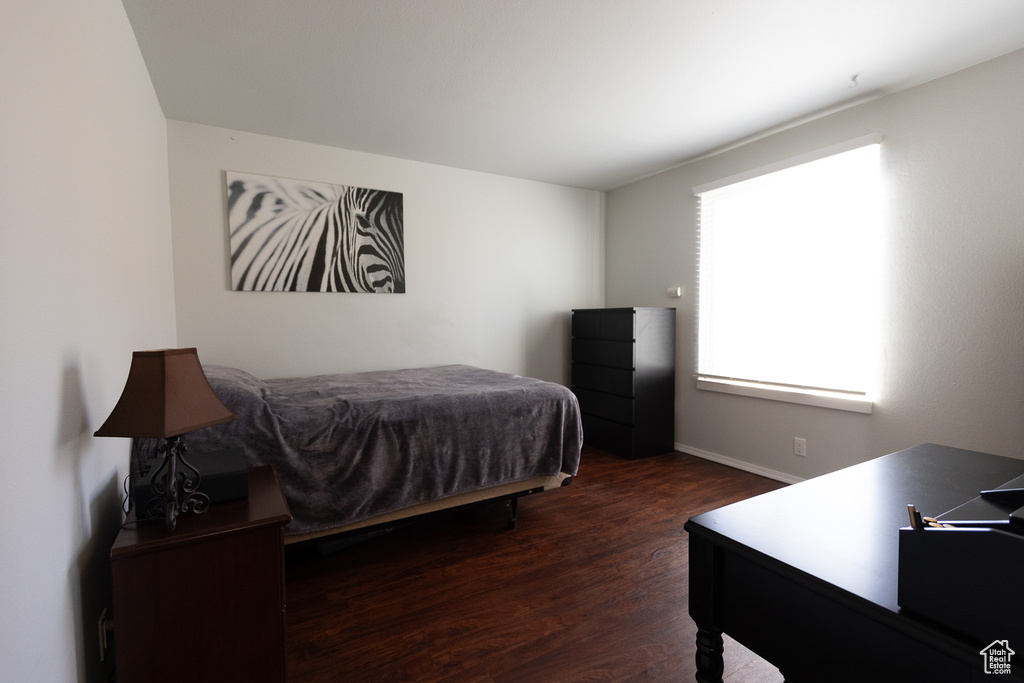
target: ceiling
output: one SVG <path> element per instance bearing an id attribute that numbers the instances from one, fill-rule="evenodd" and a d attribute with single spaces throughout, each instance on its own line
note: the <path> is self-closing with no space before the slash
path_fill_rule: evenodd
<path id="1" fill-rule="evenodd" d="M 166 118 L 402 158 L 589 189 L 607 190 L 790 124 L 884 94 L 901 90 L 1024 47 L 1024 1 L 1012 0 L 215 0 L 123 0 Z"/>

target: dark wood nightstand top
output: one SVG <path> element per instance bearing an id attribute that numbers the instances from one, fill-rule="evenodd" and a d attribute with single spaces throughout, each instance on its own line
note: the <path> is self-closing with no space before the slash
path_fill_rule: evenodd
<path id="1" fill-rule="evenodd" d="M 111 549 L 111 558 L 116 559 L 121 556 L 192 543 L 223 533 L 237 531 L 241 529 L 277 524 L 284 525 L 292 519 L 287 503 L 281 491 L 273 466 L 262 466 L 249 469 L 248 498 L 214 504 L 205 512 L 198 515 L 187 513 L 179 515 L 175 531 L 168 533 L 165 529 L 163 519 L 150 519 L 131 522 L 120 531 Z"/>

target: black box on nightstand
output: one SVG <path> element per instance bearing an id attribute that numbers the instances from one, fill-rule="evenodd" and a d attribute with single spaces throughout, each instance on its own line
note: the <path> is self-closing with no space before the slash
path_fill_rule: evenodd
<path id="1" fill-rule="evenodd" d="M 234 448 L 219 451 L 187 453 L 185 458 L 199 471 L 201 479 L 199 491 L 210 497 L 210 504 L 248 498 L 248 472 L 249 466 L 242 448 Z M 133 498 L 137 518 L 142 519 L 147 518 L 147 507 L 152 496 L 152 478 L 162 461 L 159 457 L 148 462 L 148 469 L 137 477 L 133 485 Z M 183 495 L 179 488 L 179 499 Z"/>

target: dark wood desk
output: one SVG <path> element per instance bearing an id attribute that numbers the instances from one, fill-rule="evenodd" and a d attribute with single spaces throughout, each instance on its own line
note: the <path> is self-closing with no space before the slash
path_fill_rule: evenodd
<path id="1" fill-rule="evenodd" d="M 723 631 L 779 668 L 789 682 L 859 683 L 888 681 L 934 683 L 973 681 L 1024 681 L 1024 643 L 1008 643 L 1020 653 L 1012 663 L 1014 674 L 985 677 L 980 649 L 989 643 L 967 642 L 938 627 L 932 627 L 900 611 L 897 601 L 898 529 L 909 524 L 906 505 L 913 502 L 924 515 L 938 515 L 975 497 L 981 489 L 996 487 L 1024 473 L 1024 461 L 946 447 L 928 443 L 690 518 L 685 527 L 689 534 L 689 611 L 698 628 L 697 681 L 722 683 L 722 635 Z"/>

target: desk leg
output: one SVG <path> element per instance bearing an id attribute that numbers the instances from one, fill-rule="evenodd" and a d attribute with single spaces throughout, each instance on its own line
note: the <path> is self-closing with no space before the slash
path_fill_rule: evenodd
<path id="1" fill-rule="evenodd" d="M 715 612 L 716 568 L 716 550 L 713 543 L 707 538 L 691 533 L 689 540 L 689 587 L 688 596 L 690 616 L 698 628 L 696 639 L 696 680 L 700 683 L 723 683 L 722 678 L 724 667 L 722 630 L 716 627 L 717 621 Z"/>
<path id="2" fill-rule="evenodd" d="M 722 632 L 717 630 L 699 627 L 696 639 L 696 664 L 697 670 L 696 677 L 697 683 L 723 683 L 724 661 L 723 657 L 724 649 L 723 645 Z"/>

